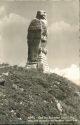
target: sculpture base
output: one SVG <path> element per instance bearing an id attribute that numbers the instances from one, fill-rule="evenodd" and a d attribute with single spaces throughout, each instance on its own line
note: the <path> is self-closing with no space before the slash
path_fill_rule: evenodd
<path id="1" fill-rule="evenodd" d="M 42 52 L 39 54 L 38 61 L 39 62 L 28 62 L 26 66 L 27 69 L 35 69 L 41 72 L 48 73 L 49 73 L 49 67 L 47 62 L 47 58 L 45 54 Z"/>
<path id="2" fill-rule="evenodd" d="M 28 62 L 26 66 L 27 69 L 37 69 L 37 61 L 36 63 L 32 62 Z"/>

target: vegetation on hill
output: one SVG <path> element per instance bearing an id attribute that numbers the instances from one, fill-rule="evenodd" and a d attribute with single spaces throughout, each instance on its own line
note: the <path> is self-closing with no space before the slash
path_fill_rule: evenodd
<path id="1" fill-rule="evenodd" d="M 65 115 L 67 119 L 71 117 L 75 119 L 80 120 L 80 87 L 79 87 L 67 79 L 58 75 L 53 73 L 51 74 L 47 74 L 41 73 L 37 71 L 33 70 L 27 70 L 24 68 L 16 66 L 10 66 L 7 68 L 0 69 L 0 79 L 3 81 L 0 81 L 0 123 L 9 123 L 13 122 L 16 123 L 16 121 L 22 123 L 22 122 L 26 122 L 27 118 L 31 117 L 35 117 L 36 119 L 41 116 L 41 117 L 45 116 L 46 117 L 59 117 L 61 120 Z"/>

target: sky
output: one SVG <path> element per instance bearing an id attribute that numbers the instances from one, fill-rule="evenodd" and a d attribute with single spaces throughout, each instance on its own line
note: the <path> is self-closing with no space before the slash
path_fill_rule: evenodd
<path id="1" fill-rule="evenodd" d="M 27 61 L 27 29 L 32 19 L 35 18 L 37 10 L 45 10 L 47 14 L 48 26 L 48 39 L 47 46 L 48 52 L 47 57 L 49 66 L 52 72 L 53 70 L 58 71 L 62 73 L 65 68 L 66 73 L 67 72 L 72 71 L 73 73 L 73 68 L 75 73 L 77 71 L 79 73 L 79 27 L 79 1 L 77 0 L 43 0 L 25 1 L 3 0 L 5 1 L 0 1 L 0 62 L 6 62 L 12 65 L 16 65 L 14 64 L 21 65 L 25 65 Z M 68 70 L 66 71 L 66 69 L 70 69 L 71 70 Z"/>

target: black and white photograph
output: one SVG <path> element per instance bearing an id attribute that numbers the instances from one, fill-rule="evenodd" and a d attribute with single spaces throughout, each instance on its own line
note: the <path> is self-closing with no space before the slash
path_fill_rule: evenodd
<path id="1" fill-rule="evenodd" d="M 0 125 L 8 125 L 15 124 L 13 125 L 19 124 L 24 125 L 80 125 L 80 38 L 79 28 L 80 15 L 79 10 L 80 0 L 0 0 Z"/>

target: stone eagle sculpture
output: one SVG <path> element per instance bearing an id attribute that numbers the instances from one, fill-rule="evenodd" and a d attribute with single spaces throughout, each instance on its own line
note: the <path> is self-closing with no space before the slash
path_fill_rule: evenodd
<path id="1" fill-rule="evenodd" d="M 40 57 L 39 59 L 40 56 L 38 56 L 42 53 L 44 53 L 46 56 L 47 52 L 46 46 L 47 42 L 47 33 L 48 35 L 47 30 L 47 23 L 46 12 L 44 11 L 37 11 L 37 13 L 36 18 L 33 19 L 30 24 L 28 28 L 27 40 L 28 48 L 28 57 L 27 61 L 28 67 L 34 64 L 36 64 L 36 66 L 37 68 L 40 61 Z"/>

